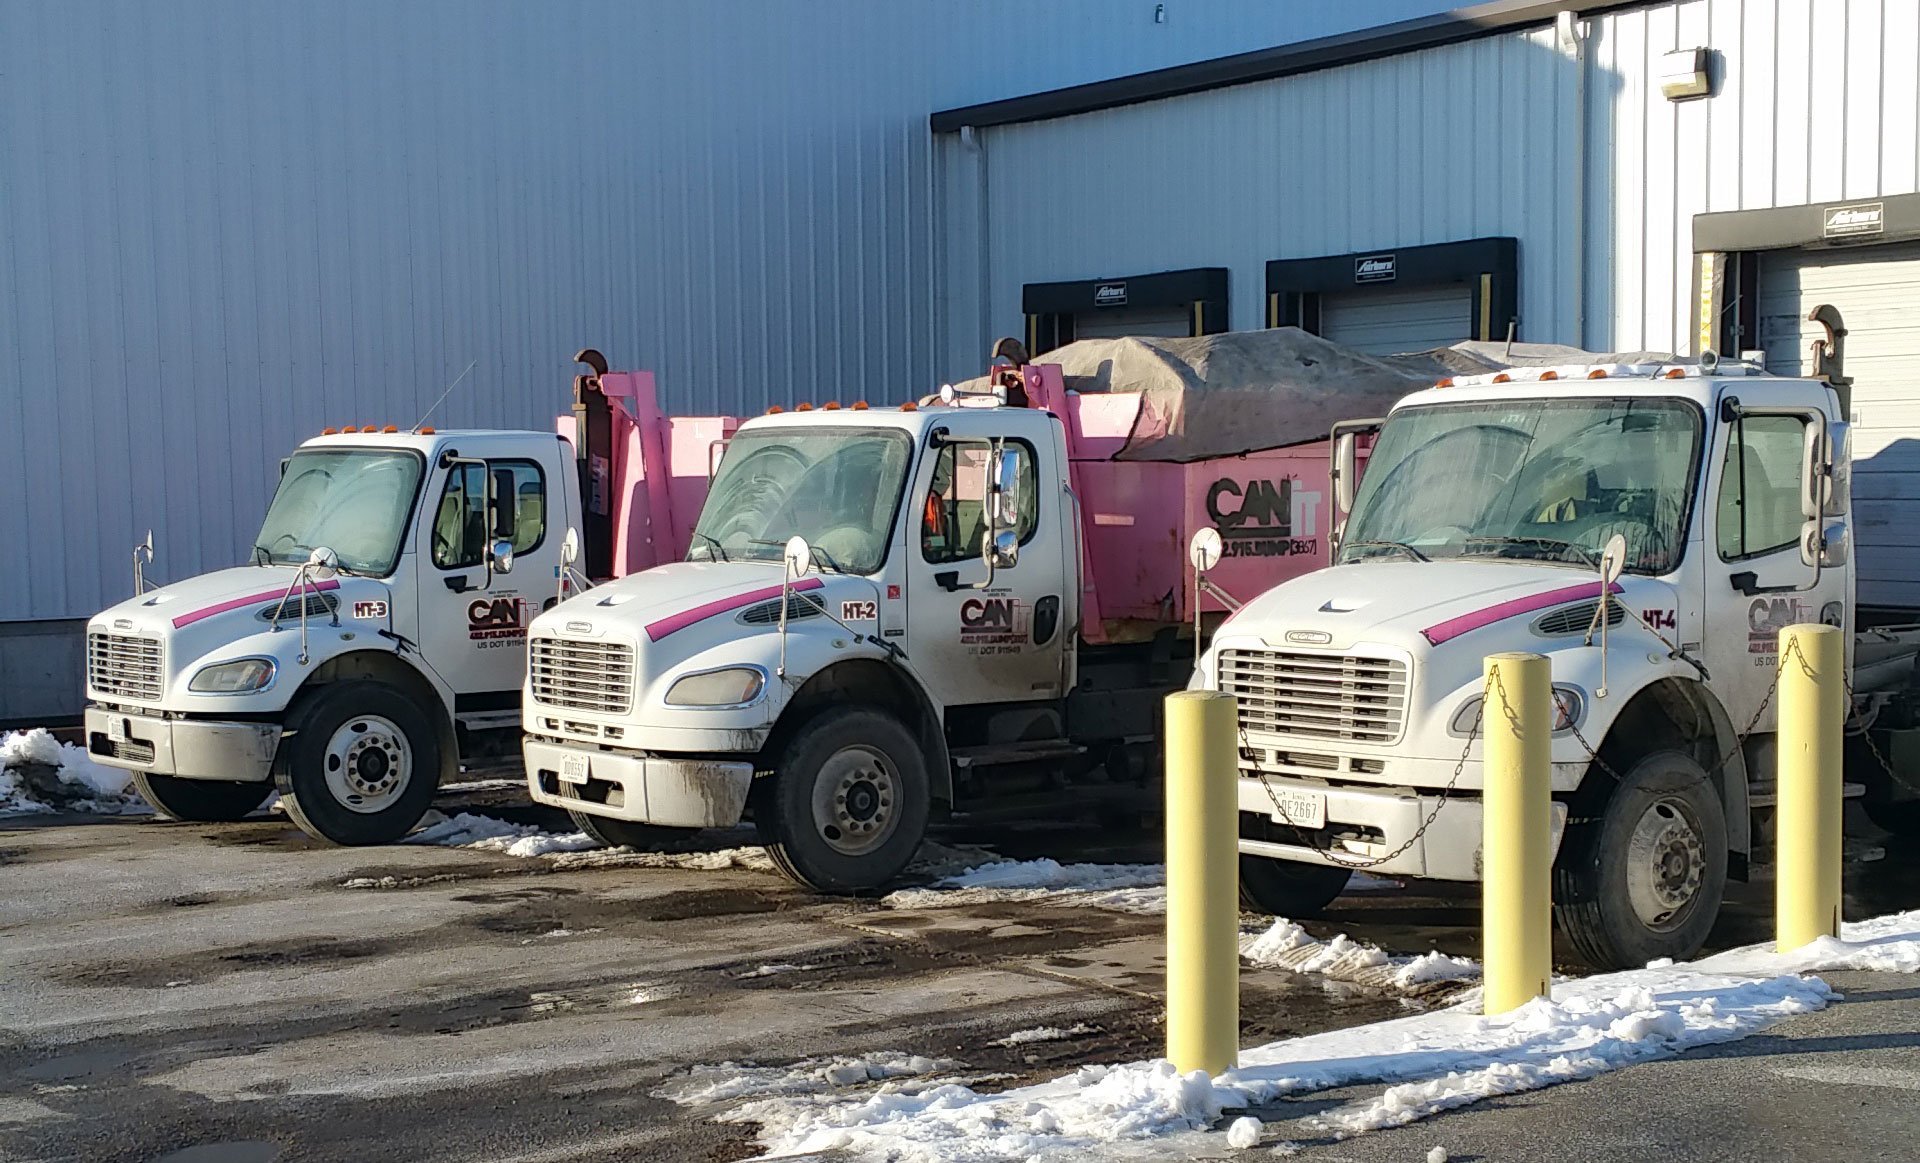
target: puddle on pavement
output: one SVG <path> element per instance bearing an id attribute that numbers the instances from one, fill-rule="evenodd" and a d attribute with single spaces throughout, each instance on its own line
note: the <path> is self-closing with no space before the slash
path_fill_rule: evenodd
<path id="1" fill-rule="evenodd" d="M 330 968 L 340 964 L 382 956 L 399 950 L 404 942 L 394 940 L 307 938 L 196 951 L 151 961 L 78 963 L 52 967 L 44 972 L 49 979 L 80 986 L 154 989 L 199 984 L 233 973 L 254 970 L 274 970 L 292 967 Z"/>
<path id="2" fill-rule="evenodd" d="M 167 1153 L 154 1159 L 151 1163 L 273 1163 L 281 1157 L 282 1149 L 278 1144 L 266 1141 L 233 1141 L 199 1145 Z"/>
<path id="3" fill-rule="evenodd" d="M 226 824 L 200 832 L 201 838 L 224 847 L 258 849 L 270 851 L 322 851 L 332 847 L 310 837 L 285 820 L 264 820 Z M 161 821 L 166 826 L 178 826 L 169 821 Z"/>

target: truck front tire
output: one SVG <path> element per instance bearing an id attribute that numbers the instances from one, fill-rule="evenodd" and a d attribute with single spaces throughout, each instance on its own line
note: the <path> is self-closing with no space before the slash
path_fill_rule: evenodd
<path id="1" fill-rule="evenodd" d="M 1554 870 L 1555 912 L 1562 930 L 1583 959 L 1603 971 L 1638 968 L 1658 958 L 1686 959 L 1702 948 L 1718 915 L 1727 875 L 1727 831 L 1720 797 L 1698 761 L 1680 751 L 1662 750 L 1645 755 L 1628 767 L 1601 809 L 1590 818 L 1569 820 Z M 1588 778 L 1605 778 L 1597 771 Z"/>
<path id="2" fill-rule="evenodd" d="M 297 727 L 283 743 L 275 765 L 275 781 L 290 817 L 305 833 L 327 842 L 349 846 L 377 845 L 398 840 L 414 828 L 429 808 L 439 780 L 441 755 L 438 737 L 429 718 L 404 691 L 378 681 L 354 680 L 327 684 L 310 693 L 294 718 Z"/>
<path id="3" fill-rule="evenodd" d="M 800 728 L 781 751 L 774 776 L 755 789 L 755 824 L 776 866 L 793 881 L 822 893 L 850 893 L 882 887 L 906 868 L 922 841 L 929 813 L 930 789 L 925 759 L 913 734 L 891 715 L 864 707 L 827 710 Z"/>
<path id="4" fill-rule="evenodd" d="M 1351 876 L 1349 869 L 1328 865 L 1318 865 L 1243 854 L 1239 858 L 1240 901 L 1244 909 L 1269 915 L 1290 918 L 1318 916 L 1344 890 Z"/>
<path id="5" fill-rule="evenodd" d="M 157 811 L 175 820 L 185 822 L 231 822 L 240 820 L 259 808 L 273 790 L 270 783 L 195 780 L 137 771 L 131 773 L 138 792 Z"/>

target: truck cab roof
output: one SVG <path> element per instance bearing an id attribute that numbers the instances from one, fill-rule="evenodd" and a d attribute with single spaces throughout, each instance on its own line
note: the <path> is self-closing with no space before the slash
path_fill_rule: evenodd
<path id="1" fill-rule="evenodd" d="M 1631 363 L 1608 363 L 1512 368 L 1504 371 L 1443 379 L 1432 387 L 1406 396 L 1396 404 L 1394 409 L 1467 400 L 1538 399 L 1544 395 L 1680 397 L 1709 406 L 1726 386 L 1803 384 L 1825 391 L 1831 388 L 1823 379 L 1776 376 L 1751 363 L 1723 361 L 1707 369 L 1697 362 Z"/>
<path id="2" fill-rule="evenodd" d="M 529 441 L 549 442 L 558 438 L 555 433 L 526 430 L 471 429 L 439 430 L 428 428 L 417 431 L 375 431 L 368 427 L 357 430 L 323 430 L 322 434 L 302 442 L 300 448 L 347 447 L 409 449 L 428 454 L 449 444 L 472 446 L 487 444 L 523 445 Z"/>

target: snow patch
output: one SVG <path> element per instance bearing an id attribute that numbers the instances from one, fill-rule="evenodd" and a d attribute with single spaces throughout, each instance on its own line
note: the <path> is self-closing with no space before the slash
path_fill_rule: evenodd
<path id="1" fill-rule="evenodd" d="M 1481 1016 L 1473 1002 L 1362 1027 L 1278 1041 L 1242 1051 L 1239 1068 L 1210 1079 L 1203 1071 L 1181 1075 L 1166 1061 L 1087 1066 L 1048 1082 L 987 1095 L 953 1082 L 830 1094 L 800 1086 L 809 1064 L 764 1080 L 709 1079 L 702 1101 L 725 1101 L 728 1093 L 752 1093 L 755 1101 L 719 1117 L 758 1123 L 769 1155 L 839 1150 L 906 1163 L 969 1163 L 1058 1152 L 1098 1152 L 1129 1141 L 1206 1132 L 1229 1110 L 1255 1108 L 1289 1096 L 1376 1085 L 1382 1089 L 1301 1121 L 1306 1131 L 1337 1138 L 1412 1122 L 1483 1098 L 1528 1091 L 1746 1036 L 1787 1017 L 1822 1009 L 1835 995 L 1823 981 L 1778 969 L 1920 965 L 1920 911 L 1846 927 L 1845 938 L 1782 957 L 1759 948 L 1700 961 L 1556 982 L 1552 995 L 1503 1015 Z M 1417 977 L 1459 969 L 1441 955 L 1378 962 L 1359 942 L 1318 941 L 1287 921 L 1248 937 L 1247 948 L 1258 955 L 1372 962 L 1368 967 Z M 1228 1128 L 1229 1139 L 1257 1143 L 1262 1127 L 1248 1119 Z M 1282 1141 L 1273 1153 L 1292 1154 L 1300 1144 Z M 847 1087 L 838 1074 L 827 1082 L 837 1092 Z M 1448 1157 L 1436 1146 L 1429 1159 Z"/>
<path id="2" fill-rule="evenodd" d="M 1009 1048 L 1030 1044 L 1064 1040 L 1097 1032 L 1095 1027 L 1082 1023 L 1065 1029 L 1053 1027 L 1040 1027 L 1016 1031 L 990 1043 L 995 1046 Z"/>
<path id="3" fill-rule="evenodd" d="M 1448 986 L 1476 980 L 1481 976 L 1478 963 L 1434 951 L 1414 957 L 1392 955 L 1376 946 L 1339 933 L 1325 942 L 1315 938 L 1296 922 L 1277 917 L 1265 931 L 1241 936 L 1242 958 L 1253 965 L 1327 977 L 1412 994 L 1427 994 Z"/>
<path id="4" fill-rule="evenodd" d="M 1920 909 L 1856 922 L 1842 924 L 1840 938 L 1822 937 L 1798 951 L 1782 954 L 1763 944 L 1714 955 L 1695 964 L 1700 968 L 1732 973 L 1763 974 L 1851 970 L 1920 973 Z"/>
<path id="5" fill-rule="evenodd" d="M 602 846 L 583 832 L 554 833 L 535 827 L 468 813 L 460 813 L 450 818 L 444 816 L 401 840 L 406 844 L 446 846 L 496 852 L 525 858 L 596 848 Z M 428 820 L 439 813 L 429 813 Z"/>
<path id="6" fill-rule="evenodd" d="M 789 973 L 810 971 L 820 968 L 816 964 L 798 964 L 781 962 L 761 965 L 751 970 L 733 975 L 735 980 L 762 978 Z"/>
<path id="7" fill-rule="evenodd" d="M 153 810 L 130 788 L 132 777 L 127 770 L 95 763 L 84 748 L 61 742 L 43 727 L 11 732 L 0 738 L 0 816 L 34 815 L 64 811 L 111 815 L 148 814 Z M 51 769 L 52 784 L 45 783 L 45 776 L 30 776 L 28 768 Z"/>
<path id="8" fill-rule="evenodd" d="M 1248 1149 L 1257 1145 L 1260 1140 L 1263 1125 L 1258 1118 L 1244 1116 L 1235 1119 L 1228 1128 L 1227 1133 L 1228 1145 L 1236 1149 Z"/>
<path id="9" fill-rule="evenodd" d="M 845 1057 L 806 1059 L 785 1067 L 764 1067 L 732 1062 L 698 1066 L 655 1091 L 657 1096 L 688 1106 L 701 1106 L 778 1095 L 799 1095 L 825 1088 L 844 1088 L 867 1082 L 926 1076 L 955 1068 L 956 1063 L 922 1056 L 887 1052 L 863 1058 Z"/>
<path id="10" fill-rule="evenodd" d="M 990 903 L 1035 902 L 1066 907 L 1091 907 L 1154 915 L 1165 911 L 1165 866 L 1157 864 L 1064 864 L 1049 858 L 1023 861 L 995 860 L 948 875 L 928 887 L 894 891 L 882 899 L 883 906 L 896 909 L 964 907 Z"/>

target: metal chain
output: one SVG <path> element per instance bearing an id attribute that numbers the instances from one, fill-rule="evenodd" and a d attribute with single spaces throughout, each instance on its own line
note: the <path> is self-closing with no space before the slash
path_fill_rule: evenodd
<path id="1" fill-rule="evenodd" d="M 1269 774 L 1255 769 L 1254 774 L 1267 794 L 1279 819 L 1288 826 L 1294 828 L 1303 844 L 1329 863 L 1353 871 L 1377 867 L 1395 859 L 1409 849 L 1429 829 L 1453 792 L 1462 774 L 1483 722 L 1485 704 L 1484 699 L 1476 714 L 1465 745 L 1450 778 L 1442 789 L 1433 807 L 1415 830 L 1405 841 L 1388 853 L 1375 858 L 1357 859 L 1338 854 L 1316 842 L 1310 830 L 1292 819 L 1269 782 Z M 1243 725 L 1240 729 L 1240 754 L 1243 761 L 1250 764 L 1258 762 L 1248 741 L 1246 731 Z"/>
<path id="2" fill-rule="evenodd" d="M 1400 856 L 1426 833 L 1455 789 L 1483 723 L 1485 703 L 1483 699 L 1458 762 L 1430 812 L 1407 840 L 1385 855 L 1359 861 L 1337 854 L 1316 842 L 1309 830 L 1292 820 L 1269 781 L 1269 773 L 1254 771 L 1272 803 L 1278 819 L 1296 830 L 1303 844 L 1329 863 L 1354 871 L 1380 866 Z M 1793 657 L 1808 677 L 1814 677 L 1813 667 L 1800 651 L 1798 641 L 1790 641 L 1788 649 L 1777 661 L 1774 678 L 1745 728 L 1737 733 L 1732 747 L 1706 772 L 1710 776 L 1721 771 L 1742 749 L 1765 715 L 1779 689 L 1780 678 L 1789 657 Z M 1622 778 L 1572 722 L 1568 728 L 1594 765 L 1618 783 Z M 1859 732 L 1875 759 L 1890 777 L 1895 772 L 1866 729 Z M 1250 764 L 1257 763 L 1244 726 L 1239 729 L 1241 760 Z M 1500 690 L 1509 718 L 1513 714 L 1496 664 L 1489 675 Z M 1849 708 L 1855 706 L 1855 696 L 1849 674 L 1842 674 Z"/>
<path id="3" fill-rule="evenodd" d="M 1790 640 L 1787 652 L 1781 655 L 1776 664 L 1774 679 L 1744 729 L 1737 733 L 1733 746 L 1707 771 L 1708 776 L 1719 773 L 1734 756 L 1743 750 L 1746 741 L 1754 733 L 1779 689 L 1780 678 L 1789 657 L 1794 658 L 1804 674 L 1810 678 L 1814 676 L 1813 668 L 1800 650 L 1798 640 Z M 1622 778 L 1619 772 L 1606 762 L 1575 724 L 1569 729 L 1594 764 L 1617 782 Z M 1870 750 L 1890 776 L 1892 769 L 1871 739 L 1870 733 L 1862 731 Z M 1854 698 L 1850 676 L 1842 674 L 1849 707 L 1853 706 Z"/>

